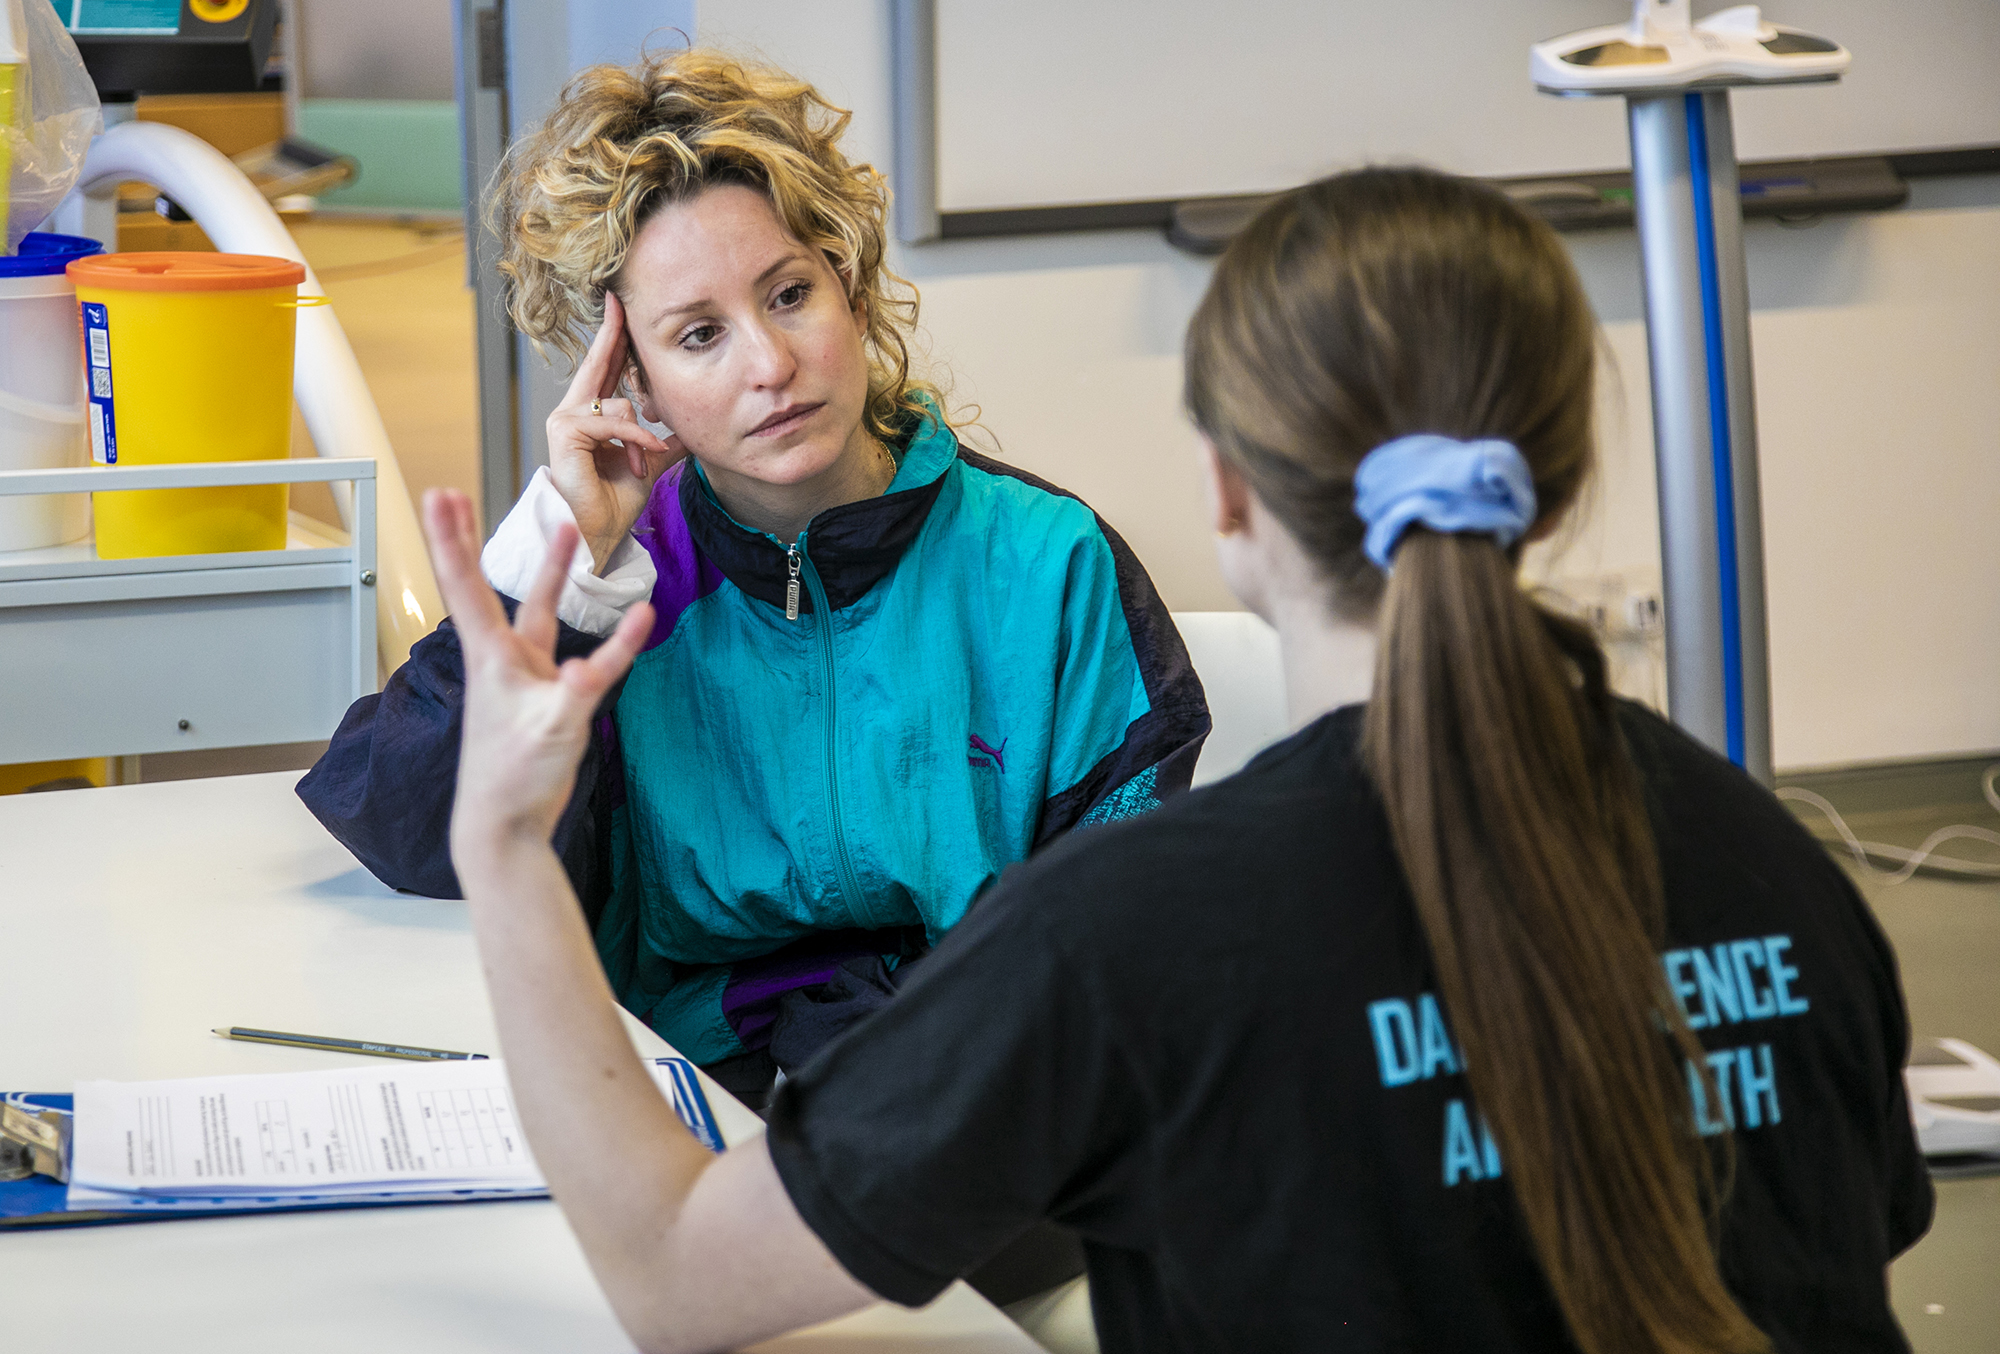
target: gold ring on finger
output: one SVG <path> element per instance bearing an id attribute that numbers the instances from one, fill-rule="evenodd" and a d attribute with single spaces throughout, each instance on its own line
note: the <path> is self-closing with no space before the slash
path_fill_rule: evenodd
<path id="1" fill-rule="evenodd" d="M 595 416 L 601 416 L 603 411 L 601 399 L 593 399 L 590 406 L 590 412 Z"/>

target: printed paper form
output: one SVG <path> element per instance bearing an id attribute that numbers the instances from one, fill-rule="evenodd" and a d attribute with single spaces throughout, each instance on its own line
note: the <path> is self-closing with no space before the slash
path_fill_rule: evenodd
<path id="1" fill-rule="evenodd" d="M 307 1189 L 315 1193 L 402 1183 L 451 1184 L 485 1187 L 540 1186 L 540 1177 L 517 1122 L 502 1063 L 490 1060 L 431 1066 L 400 1066 L 138 1083 L 88 1082 L 77 1084 L 73 1180 L 94 1188 L 153 1193 L 266 1193 L 274 1189 Z"/>

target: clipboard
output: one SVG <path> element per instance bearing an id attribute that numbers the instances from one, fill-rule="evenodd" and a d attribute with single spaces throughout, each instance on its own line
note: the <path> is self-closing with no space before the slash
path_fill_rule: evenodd
<path id="1" fill-rule="evenodd" d="M 0 1230 L 113 1225 L 254 1214 L 437 1204 L 487 1203 L 547 1199 L 548 1190 L 442 1190 L 434 1192 L 329 1197 L 306 1195 L 221 1197 L 211 1201 L 179 1198 L 172 1207 L 155 1206 L 126 1209 L 69 1209 L 67 1184 L 37 1173 L 18 1180 L 0 1181 Z M 692 1064 L 676 1056 L 652 1060 L 665 1074 L 667 1097 L 676 1114 L 701 1144 L 718 1154 L 726 1149 L 721 1132 Z M 74 1108 L 71 1094 L 31 1093 L 12 1097 L 17 1103 L 69 1112 Z"/>

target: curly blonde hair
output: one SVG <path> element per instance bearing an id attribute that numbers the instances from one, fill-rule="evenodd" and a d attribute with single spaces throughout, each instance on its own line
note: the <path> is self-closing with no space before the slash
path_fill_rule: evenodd
<path id="1" fill-rule="evenodd" d="M 512 322 L 539 345 L 552 345 L 575 362 L 603 317 L 603 291 L 614 284 L 639 230 L 655 211 L 721 184 L 745 184 L 767 195 L 784 226 L 800 241 L 823 251 L 844 284 L 849 302 L 864 309 L 869 377 L 864 420 L 871 434 L 885 441 L 899 436 L 937 391 L 911 376 L 909 345 L 918 310 L 917 290 L 885 267 L 887 187 L 870 165 L 850 163 L 837 146 L 852 117 L 802 80 L 710 50 L 691 48 L 646 58 L 632 68 L 604 65 L 584 69 L 566 84 L 556 110 L 537 132 L 511 147 L 500 169 L 487 220 L 505 244 L 499 264 Z"/>

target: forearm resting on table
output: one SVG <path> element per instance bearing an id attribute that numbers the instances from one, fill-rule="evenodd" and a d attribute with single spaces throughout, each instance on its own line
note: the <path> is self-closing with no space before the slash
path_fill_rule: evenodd
<path id="1" fill-rule="evenodd" d="M 649 1351 L 718 1349 L 825 1319 L 865 1304 L 872 1295 L 842 1270 L 794 1210 L 761 1140 L 716 1158 L 697 1142 L 667 1105 L 630 1043 L 559 859 L 546 844 L 496 835 L 453 842 L 519 1114 L 544 1175 L 627 1333 Z"/>

